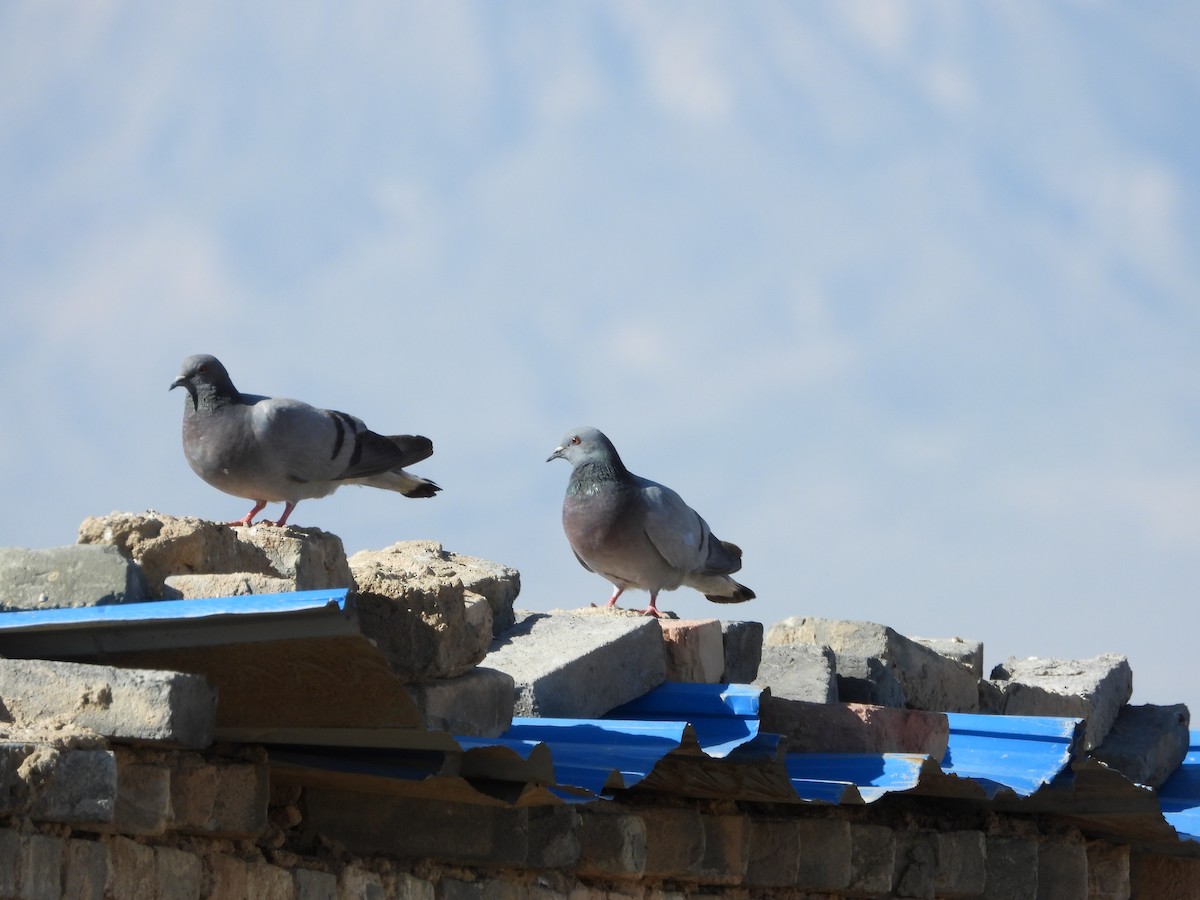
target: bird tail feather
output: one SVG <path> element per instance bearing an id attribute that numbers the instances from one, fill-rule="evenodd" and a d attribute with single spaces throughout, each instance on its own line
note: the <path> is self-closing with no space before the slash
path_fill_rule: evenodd
<path id="1" fill-rule="evenodd" d="M 402 469 L 393 469 L 377 474 L 348 480 L 347 483 L 363 485 L 398 492 L 410 498 L 427 498 L 432 497 L 441 490 L 440 486 L 430 480 L 418 477 Z"/>

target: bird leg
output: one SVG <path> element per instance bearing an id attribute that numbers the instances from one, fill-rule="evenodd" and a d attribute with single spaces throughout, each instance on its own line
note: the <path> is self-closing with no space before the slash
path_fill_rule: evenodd
<path id="1" fill-rule="evenodd" d="M 614 591 L 610 599 L 606 605 L 606 609 L 614 608 L 619 597 L 620 597 L 624 590 L 623 588 L 614 586 Z"/>
<path id="2" fill-rule="evenodd" d="M 266 500 L 258 500 L 252 509 L 243 519 L 229 522 L 226 524 L 234 526 L 247 526 L 251 525 L 253 519 L 266 505 Z"/>
<path id="3" fill-rule="evenodd" d="M 651 592 L 649 605 L 646 609 L 641 611 L 641 615 L 646 615 L 658 618 L 662 618 L 662 613 L 657 609 L 656 604 L 657 592 Z"/>
<path id="4" fill-rule="evenodd" d="M 294 509 L 296 504 L 294 502 L 288 501 L 285 505 L 283 513 L 279 519 L 273 523 L 269 522 L 265 522 L 262 524 L 271 524 L 277 527 L 285 527 L 288 518 Z"/>

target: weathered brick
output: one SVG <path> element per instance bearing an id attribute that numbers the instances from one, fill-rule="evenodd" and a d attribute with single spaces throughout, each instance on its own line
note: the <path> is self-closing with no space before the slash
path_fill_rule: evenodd
<path id="1" fill-rule="evenodd" d="M 126 835 L 159 835 L 166 831 L 172 817 L 170 770 L 164 765 L 134 762 L 127 757 L 119 756 L 117 771 L 117 792 L 114 818 L 105 830 Z"/>
<path id="2" fill-rule="evenodd" d="M 797 822 L 800 839 L 801 851 L 796 882 L 813 891 L 840 891 L 849 884 L 851 876 L 852 842 L 849 824 L 845 820 L 831 819 L 802 819 Z"/>
<path id="3" fill-rule="evenodd" d="M 242 860 L 226 854 L 215 854 L 208 859 L 211 873 L 211 885 L 207 900 L 243 900 L 250 897 L 249 888 L 248 865 Z"/>
<path id="4" fill-rule="evenodd" d="M 291 871 L 295 888 L 296 900 L 337 900 L 338 894 L 338 879 L 334 874 L 315 870 L 299 868 Z"/>
<path id="5" fill-rule="evenodd" d="M 860 704 L 817 703 L 785 699 L 771 695 L 760 698 L 761 730 L 785 735 L 789 752 L 883 753 L 917 753 L 942 759 L 949 739 L 948 719 L 944 714 L 917 710 L 906 710 Z"/>
<path id="6" fill-rule="evenodd" d="M 193 854 L 169 847 L 155 847 L 154 855 L 157 889 L 156 900 L 199 900 L 203 890 L 204 869 L 201 859 Z"/>
<path id="7" fill-rule="evenodd" d="M 439 730 L 462 736 L 498 736 L 510 727 L 514 710 L 515 686 L 512 676 L 494 669 L 478 666 L 463 675 L 428 682 L 412 683 L 405 686 L 421 714 L 426 730 Z"/>
<path id="8" fill-rule="evenodd" d="M 646 829 L 646 856 L 644 870 L 645 876 L 653 878 L 671 878 L 696 870 L 703 862 L 705 851 L 705 829 L 699 813 L 691 808 L 664 808 L 646 809 L 642 814 Z"/>
<path id="9" fill-rule="evenodd" d="M 107 845 L 99 841 L 72 839 L 67 842 L 64 862 L 63 897 L 75 900 L 103 900 L 109 876 L 109 854 Z"/>
<path id="10" fill-rule="evenodd" d="M 796 885 L 801 852 L 800 830 L 793 819 L 772 820 L 755 817 L 750 824 L 750 840 L 747 869 L 745 879 L 746 884 L 758 887 L 779 887 Z"/>
<path id="11" fill-rule="evenodd" d="M 830 648 L 813 644 L 766 645 L 761 648 L 760 663 L 753 684 L 771 689 L 771 698 L 817 704 L 835 703 L 839 700 L 836 672 L 836 656 Z"/>
<path id="12" fill-rule="evenodd" d="M 939 842 L 937 832 L 922 830 L 897 833 L 893 877 L 893 896 L 900 897 L 932 898 L 935 894 L 938 877 Z"/>
<path id="13" fill-rule="evenodd" d="M 342 870 L 338 877 L 338 900 L 387 900 L 383 884 L 379 875 L 356 866 L 349 866 Z"/>
<path id="14" fill-rule="evenodd" d="M 678 619 L 660 619 L 659 623 L 662 633 L 667 665 L 667 681 L 702 683 L 719 683 L 724 672 L 725 664 L 721 625 L 717 619 L 688 620 Z"/>
<path id="15" fill-rule="evenodd" d="M 986 838 L 982 831 L 965 831 L 942 832 L 937 835 L 938 858 L 937 863 L 936 893 L 939 898 L 976 897 L 983 892 L 986 881 Z"/>
<path id="16" fill-rule="evenodd" d="M 1045 840 L 1038 849 L 1038 900 L 1086 900 L 1088 893 L 1087 857 L 1085 846 L 1080 844 Z"/>
<path id="17" fill-rule="evenodd" d="M 173 761 L 171 776 L 171 801 L 174 811 L 174 828 L 182 832 L 227 837 L 254 837 L 266 829 L 270 786 L 265 764 L 233 761 L 210 762 L 193 755 L 178 755 Z"/>
<path id="18" fill-rule="evenodd" d="M 751 621 L 734 621 L 725 620 L 721 621 L 724 657 L 724 672 L 721 680 L 728 683 L 752 683 L 756 680 L 762 656 L 764 631 L 762 623 Z"/>
<path id="19" fill-rule="evenodd" d="M 118 783 L 117 761 L 113 752 L 104 750 L 46 750 L 47 777 L 40 787 L 41 792 L 34 802 L 30 814 L 34 820 L 70 824 L 82 829 L 110 822 L 115 812 Z"/>
<path id="20" fill-rule="evenodd" d="M 430 882 L 407 873 L 394 873 L 388 886 L 390 893 L 389 900 L 435 900 L 435 886 Z"/>
<path id="21" fill-rule="evenodd" d="M 637 878 L 643 873 L 646 859 L 646 824 L 640 816 L 615 810 L 610 812 L 603 806 L 584 807 L 581 813 L 580 861 L 576 871 L 583 875 L 614 878 Z"/>
<path id="22" fill-rule="evenodd" d="M 16 894 L 17 888 L 17 881 L 18 863 L 21 850 L 20 836 L 17 832 L 9 829 L 0 829 L 0 896 L 8 897 Z"/>
<path id="23" fill-rule="evenodd" d="M 246 874 L 247 896 L 259 900 L 295 900 L 295 886 L 289 871 L 265 862 L 252 862 L 247 864 Z"/>
<path id="24" fill-rule="evenodd" d="M 1200 900 L 1200 859 L 1193 858 L 1171 857 L 1138 853 L 1131 858 L 1131 896 L 1138 898 L 1152 898 L 1156 900 Z"/>
<path id="25" fill-rule="evenodd" d="M 895 838 L 892 829 L 882 825 L 850 824 L 850 830 L 852 851 L 850 880 L 847 892 L 855 894 L 882 896 L 890 892 L 895 864 Z"/>
<path id="26" fill-rule="evenodd" d="M 988 835 L 986 842 L 986 880 L 983 896 L 987 900 L 1021 900 L 1038 897 L 1038 871 L 1039 843 L 1035 840 L 1022 837 L 1005 835 Z"/>
<path id="27" fill-rule="evenodd" d="M 1110 843 L 1103 841 L 1089 841 L 1086 846 L 1089 900 L 1129 900 L 1131 893 L 1130 868 L 1130 849 L 1128 845 Z"/>
<path id="28" fill-rule="evenodd" d="M 58 900 L 61 896 L 65 842 L 60 838 L 52 835 L 30 834 L 21 836 L 21 843 L 18 876 L 19 888 L 16 896 L 22 900 Z"/>
<path id="29" fill-rule="evenodd" d="M 106 895 L 116 898 L 154 898 L 157 887 L 157 876 L 153 849 L 121 836 L 116 836 L 109 843 L 109 858 L 110 862 Z"/>

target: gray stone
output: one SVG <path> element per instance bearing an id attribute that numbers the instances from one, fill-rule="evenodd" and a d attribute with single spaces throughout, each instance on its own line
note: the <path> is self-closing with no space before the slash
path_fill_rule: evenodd
<path id="1" fill-rule="evenodd" d="M 138 763 L 123 757 L 118 757 L 117 792 L 114 817 L 107 830 L 127 835 L 160 835 L 166 831 L 172 817 L 170 772 L 167 766 L 149 763 Z"/>
<path id="2" fill-rule="evenodd" d="M 19 876 L 20 886 L 17 895 L 22 900 L 60 900 L 62 887 L 62 873 L 65 845 L 62 839 L 55 836 L 39 834 L 28 834 L 21 837 Z"/>
<path id="3" fill-rule="evenodd" d="M 907 705 L 907 696 L 892 664 L 880 658 L 841 653 L 835 655 L 837 700 L 844 703 L 858 703 L 893 708 L 903 708 Z"/>
<path id="4" fill-rule="evenodd" d="M 770 688 L 773 697 L 791 700 L 821 703 L 833 703 L 839 700 L 838 685 L 835 675 L 836 657 L 830 648 L 812 644 L 765 645 L 761 651 L 761 659 L 754 685 Z"/>
<path id="5" fill-rule="evenodd" d="M 89 829 L 110 822 L 115 814 L 118 785 L 117 761 L 113 752 L 105 750 L 60 750 L 42 746 L 30 753 L 22 763 L 21 770 L 29 787 L 29 814 L 33 820 L 69 824 L 81 829 Z"/>
<path id="6" fill-rule="evenodd" d="M 412 683 L 405 686 L 420 712 L 426 729 L 471 737 L 496 737 L 508 729 L 512 720 L 515 698 L 515 687 L 513 679 L 508 673 L 480 666 L 460 676 L 427 682 Z"/>
<path id="7" fill-rule="evenodd" d="M 938 877 L 938 864 L 939 844 L 937 832 L 924 830 L 911 830 L 897 832 L 893 876 L 893 890 L 891 896 L 897 897 L 934 898 Z"/>
<path id="8" fill-rule="evenodd" d="M 18 867 L 21 849 L 20 836 L 17 831 L 6 828 L 0 828 L 0 897 L 10 897 L 16 895 Z"/>
<path id="9" fill-rule="evenodd" d="M 646 825 L 641 817 L 606 807 L 607 803 L 581 807 L 581 829 L 579 874 L 595 877 L 628 879 L 640 877 L 644 870 L 646 858 Z"/>
<path id="10" fill-rule="evenodd" d="M 665 681 L 666 665 L 660 625 L 653 617 L 614 615 L 602 609 L 569 612 L 521 613 L 515 627 L 494 641 L 485 665 L 510 674 L 516 685 L 515 715 L 529 716 L 597 717 L 644 694 Z"/>
<path id="11" fill-rule="evenodd" d="M 1121 844 L 1113 844 L 1098 840 L 1088 842 L 1086 846 L 1088 881 L 1088 900 L 1128 900 L 1131 895 L 1130 864 L 1130 846 Z"/>
<path id="12" fill-rule="evenodd" d="M 156 900 L 201 900 L 204 881 L 204 871 L 201 859 L 191 853 L 169 847 L 154 847 L 154 853 L 157 888 Z"/>
<path id="13" fill-rule="evenodd" d="M 34 660 L 0 659 L 0 700 L 14 724 L 27 727 L 55 722 L 71 724 L 113 739 L 161 742 L 200 749 L 211 743 L 216 720 L 217 693 L 202 676 L 174 672 L 119 668 L 88 664 Z"/>
<path id="14" fill-rule="evenodd" d="M 1085 846 L 1080 844 L 1051 841 L 1044 841 L 1038 849 L 1038 867 L 1037 900 L 1088 900 L 1087 852 Z"/>
<path id="15" fill-rule="evenodd" d="M 1178 769 L 1188 752 L 1190 715 L 1187 705 L 1178 704 L 1170 706 L 1147 705 L 1122 707 L 1111 729 L 1101 744 L 1093 750 L 1091 756 L 1116 769 L 1136 783 L 1158 788 Z"/>
<path id="16" fill-rule="evenodd" d="M 646 827 L 646 852 L 644 874 L 646 878 L 678 878 L 681 874 L 692 872 L 700 868 L 704 859 L 706 834 L 701 814 L 693 808 L 681 807 L 657 807 L 640 811 Z"/>
<path id="17" fill-rule="evenodd" d="M 164 599 L 197 599 L 283 593 L 297 591 L 296 580 L 266 575 L 244 573 L 232 574 L 207 574 L 195 574 L 173 575 L 166 578 L 162 593 Z"/>
<path id="18" fill-rule="evenodd" d="M 850 829 L 852 850 L 851 861 L 851 876 L 847 892 L 852 895 L 885 896 L 890 892 L 895 862 L 895 836 L 891 828 L 881 825 L 851 824 Z"/>
<path id="19" fill-rule="evenodd" d="M 1039 844 L 1037 840 L 1011 835 L 989 835 L 986 840 L 986 878 L 983 895 L 986 900 L 1013 900 L 1017 898 L 1034 898 L 1038 896 L 1038 872 Z"/>
<path id="20" fill-rule="evenodd" d="M 971 670 L 974 676 L 978 679 L 983 678 L 983 669 L 984 647 L 982 641 L 964 639 L 959 637 L 947 638 L 934 638 L 912 637 L 912 640 L 933 650 L 943 656 L 964 665 Z"/>
<path id="21" fill-rule="evenodd" d="M 47 549 L 0 548 L 0 609 L 8 610 L 90 606 L 141 601 L 151 597 L 140 568 L 111 547 L 67 546 Z"/>
<path id="22" fill-rule="evenodd" d="M 65 855 L 63 879 L 63 897 L 75 900 L 103 900 L 109 873 L 109 862 L 107 845 L 98 841 L 77 839 L 72 839 L 67 842 Z"/>
<path id="23" fill-rule="evenodd" d="M 986 837 L 982 831 L 957 831 L 939 832 L 937 836 L 938 864 L 935 887 L 937 898 L 977 897 L 984 892 L 986 880 Z"/>
<path id="24" fill-rule="evenodd" d="M 309 869 L 298 868 L 291 870 L 296 892 L 296 900 L 338 900 L 338 880 L 336 876 L 330 873 Z"/>
<path id="25" fill-rule="evenodd" d="M 1078 717 L 1086 719 L 1084 751 L 1098 746 L 1109 732 L 1120 710 L 1130 699 L 1132 692 L 1132 673 L 1126 658 L 1115 654 L 1107 654 L 1086 660 L 1069 660 L 1050 658 L 1010 658 L 1007 663 L 994 669 L 991 676 L 1004 694 L 1004 714 L 1009 715 Z"/>
<path id="26" fill-rule="evenodd" d="M 762 623 L 751 621 L 721 621 L 725 666 L 722 680 L 727 683 L 746 684 L 756 682 L 763 650 L 763 637 L 764 629 Z"/>
<path id="27" fill-rule="evenodd" d="M 892 629 L 875 623 L 793 616 L 774 625 L 767 632 L 765 645 L 812 644 L 828 646 L 836 653 L 839 679 L 839 697 L 843 702 L 852 699 L 841 693 L 842 680 L 860 677 L 858 673 L 851 673 L 842 661 L 857 658 L 876 659 L 893 674 L 903 691 L 905 704 L 914 708 L 938 712 L 976 712 L 979 704 L 977 679 L 969 668 L 901 635 Z M 881 703 L 879 697 L 868 699 L 855 697 L 854 701 L 890 705 L 895 703 Z M 876 674 L 868 668 L 862 675 L 871 677 Z"/>
<path id="28" fill-rule="evenodd" d="M 758 887 L 788 887 L 796 885 L 802 848 L 800 830 L 793 819 L 773 820 L 755 816 L 751 821 L 749 855 L 745 881 L 747 885 Z M 885 889 L 891 885 L 889 879 Z"/>
<path id="29" fill-rule="evenodd" d="M 852 875 L 853 843 L 849 822 L 836 819 L 804 819 L 797 822 L 802 850 L 797 873 L 797 884 L 802 885 L 809 891 L 839 892 L 849 885 Z"/>

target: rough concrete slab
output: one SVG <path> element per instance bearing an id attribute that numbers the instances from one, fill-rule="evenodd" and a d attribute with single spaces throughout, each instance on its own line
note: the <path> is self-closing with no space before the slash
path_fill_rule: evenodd
<path id="1" fill-rule="evenodd" d="M 161 742 L 185 747 L 202 748 L 211 743 L 216 719 L 217 693 L 202 676 L 177 672 L 118 668 L 89 664 L 35 660 L 0 659 L 0 701 L 14 724 L 25 727 L 53 722 L 68 723 L 113 739 Z"/>
<path id="2" fill-rule="evenodd" d="M 426 729 L 447 732 L 454 735 L 474 737 L 496 737 L 508 729 L 512 720 L 515 698 L 515 686 L 512 676 L 505 672 L 481 666 L 461 676 L 429 682 L 414 683 L 405 685 L 420 712 Z"/>
<path id="3" fill-rule="evenodd" d="M 813 644 L 790 644 L 786 645 L 768 645 L 761 648 L 761 659 L 754 685 L 770 688 L 772 696 L 784 699 L 817 703 L 835 703 L 839 700 L 836 673 L 836 656 L 830 648 Z"/>
<path id="4" fill-rule="evenodd" d="M 25 747 L 16 774 L 21 780 L 21 799 L 31 818 L 37 821 L 64 823 L 86 831 L 109 822 L 115 814 L 118 785 L 118 769 L 115 754 L 108 750 L 88 749 L 59 750 L 52 747 Z M 10 753 L 4 753 L 11 762 L 16 760 Z"/>
<path id="5" fill-rule="evenodd" d="M 932 650 L 969 668 L 977 679 L 983 678 L 984 645 L 982 641 L 964 639 L 959 637 L 945 638 L 926 638 L 913 636 L 912 640 Z"/>
<path id="6" fill-rule="evenodd" d="M 290 592 L 297 590 L 296 580 L 274 576 L 246 573 L 230 574 L 193 574 L 171 575 L 165 579 L 162 593 L 164 599 L 199 599 L 215 597 L 229 597 Z"/>
<path id="7" fill-rule="evenodd" d="M 50 549 L 0 548 L 0 609 L 38 609 L 88 606 L 150 600 L 149 590 L 140 568 L 113 548 L 75 545 Z"/>
<path id="8" fill-rule="evenodd" d="M 886 660 L 871 656 L 844 653 L 835 654 L 835 675 L 837 699 L 843 702 L 857 703 L 903 709 L 907 704 L 907 695 L 894 666 Z"/>
<path id="9" fill-rule="evenodd" d="M 662 633 L 667 664 L 667 681 L 714 684 L 720 682 L 725 666 L 724 649 L 720 621 L 713 619 L 660 619 L 659 623 Z"/>
<path id="10" fill-rule="evenodd" d="M 528 716 L 597 717 L 648 692 L 666 680 L 666 664 L 660 627 L 654 618 L 611 614 L 604 609 L 519 614 L 516 626 L 494 641 L 484 665 L 511 675 L 516 685 L 515 715 Z"/>
<path id="11" fill-rule="evenodd" d="M 764 629 L 762 623 L 750 621 L 726 621 L 722 620 L 722 630 L 725 664 L 722 682 L 745 684 L 754 682 L 757 676 L 762 654 Z"/>
<path id="12" fill-rule="evenodd" d="M 969 668 L 901 635 L 893 629 L 876 623 L 808 617 L 793 617 L 779 622 L 767 630 L 766 645 L 801 644 L 806 643 L 829 646 L 837 654 L 839 676 L 847 675 L 842 657 L 877 659 L 892 671 L 903 690 L 906 706 L 938 712 L 976 712 L 979 704 L 977 679 Z M 847 696 L 839 692 L 839 698 L 845 701 Z"/>
<path id="13" fill-rule="evenodd" d="M 833 753 L 907 753 L 928 755 L 939 761 L 944 756 L 948 742 L 949 726 L 945 714 L 916 710 L 903 710 L 855 704 L 831 704 L 797 701 L 764 695 L 760 700 L 761 731 L 785 735 L 789 752 Z"/>
<path id="14" fill-rule="evenodd" d="M 1084 750 L 1090 750 L 1102 742 L 1114 723 L 1120 710 L 1132 696 L 1132 673 L 1126 657 L 1114 654 L 1106 654 L 1091 659 L 1077 660 L 1032 657 L 1023 659 L 1011 658 L 1002 666 L 997 666 L 990 675 L 1004 695 L 1003 712 L 1007 715 L 1081 717 L 1086 719 Z"/>
<path id="15" fill-rule="evenodd" d="M 1092 756 L 1109 766 L 1116 769 L 1136 783 L 1158 788 L 1175 772 L 1188 752 L 1190 716 L 1187 706 L 1178 704 L 1169 706 L 1146 705 L 1122 707 L 1111 730 L 1100 745 L 1092 751 Z"/>

